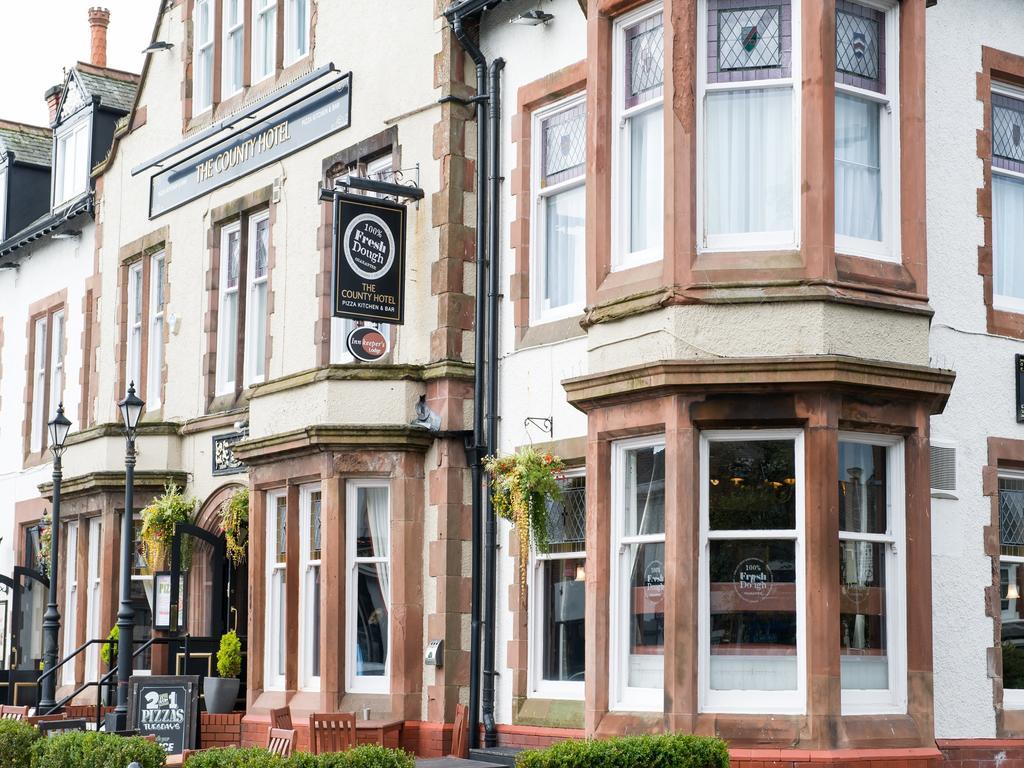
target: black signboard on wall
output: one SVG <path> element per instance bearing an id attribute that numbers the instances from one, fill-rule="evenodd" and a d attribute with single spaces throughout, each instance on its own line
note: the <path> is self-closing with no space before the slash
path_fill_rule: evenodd
<path id="1" fill-rule="evenodd" d="M 180 754 L 186 749 L 195 749 L 197 732 L 199 676 L 133 676 L 129 681 L 129 724 L 143 736 L 152 735 L 168 754 Z"/>
<path id="2" fill-rule="evenodd" d="M 401 325 L 404 321 L 404 299 L 406 219 L 407 212 L 404 204 L 366 196 L 337 192 L 335 196 L 335 233 L 333 289 L 333 316 Z"/>
<path id="3" fill-rule="evenodd" d="M 1024 355 L 1018 353 L 1015 357 L 1016 404 L 1016 421 L 1019 423 L 1024 423 Z"/>

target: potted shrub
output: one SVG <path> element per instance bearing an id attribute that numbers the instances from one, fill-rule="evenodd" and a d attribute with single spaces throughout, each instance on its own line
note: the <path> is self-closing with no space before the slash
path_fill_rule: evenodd
<path id="1" fill-rule="evenodd" d="M 100 646 L 100 658 L 109 671 L 116 667 L 118 658 L 118 651 L 119 629 L 116 623 L 110 630 L 107 637 L 107 641 Z M 113 688 L 105 685 L 101 693 L 103 704 L 110 705 L 113 698 Z"/>
<path id="2" fill-rule="evenodd" d="M 240 684 L 239 676 L 241 669 L 241 644 L 236 632 L 232 630 L 222 636 L 217 654 L 217 667 L 218 677 L 208 677 L 204 679 L 204 692 L 207 711 L 212 714 L 227 714 L 233 711 Z"/>

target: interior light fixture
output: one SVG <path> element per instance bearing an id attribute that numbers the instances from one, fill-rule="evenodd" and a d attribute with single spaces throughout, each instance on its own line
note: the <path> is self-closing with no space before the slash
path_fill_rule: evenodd
<path id="1" fill-rule="evenodd" d="M 1016 600 L 1020 598 L 1020 593 L 1017 585 L 1015 582 L 1011 582 L 1008 586 L 1007 593 L 1007 600 Z"/>
<path id="2" fill-rule="evenodd" d="M 510 23 L 515 24 L 531 26 L 535 26 L 548 23 L 554 18 L 554 15 L 539 9 L 534 9 L 523 13 L 511 19 Z"/>

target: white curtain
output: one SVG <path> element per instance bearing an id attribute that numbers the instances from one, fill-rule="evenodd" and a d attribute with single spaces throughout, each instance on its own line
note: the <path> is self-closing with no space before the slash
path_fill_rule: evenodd
<path id="1" fill-rule="evenodd" d="M 706 188 L 707 234 L 712 235 L 793 231 L 792 90 L 787 88 L 711 92 L 706 98 Z"/>
<path id="2" fill-rule="evenodd" d="M 1024 182 L 994 172 L 992 176 L 993 198 L 993 250 L 995 294 L 1024 300 Z"/>
<path id="3" fill-rule="evenodd" d="M 552 309 L 582 301 L 582 283 L 585 237 L 585 186 L 581 185 L 546 198 L 545 279 L 545 308 Z"/>
<path id="4" fill-rule="evenodd" d="M 835 106 L 835 234 L 877 241 L 882 240 L 881 217 L 880 122 L 880 104 L 837 92 Z"/>
<path id="5" fill-rule="evenodd" d="M 629 252 L 634 253 L 661 248 L 663 240 L 664 220 L 664 127 L 663 108 L 659 106 L 629 118 L 630 164 L 630 227 Z"/>
<path id="6" fill-rule="evenodd" d="M 373 544 L 373 556 L 378 557 L 388 557 L 389 509 L 388 488 L 365 488 L 365 494 L 368 523 Z M 383 597 L 387 602 L 389 598 L 389 564 L 385 562 L 375 563 Z"/>

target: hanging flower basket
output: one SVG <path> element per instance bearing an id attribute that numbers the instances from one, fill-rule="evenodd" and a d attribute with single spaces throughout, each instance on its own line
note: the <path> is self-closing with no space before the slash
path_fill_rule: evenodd
<path id="1" fill-rule="evenodd" d="M 221 509 L 222 527 L 225 534 L 227 554 L 234 566 L 240 566 L 246 559 L 249 533 L 248 526 L 249 492 L 247 488 L 241 488 L 234 493 Z"/>
<path id="2" fill-rule="evenodd" d="M 52 540 L 52 527 L 50 514 L 48 512 L 40 519 L 39 547 L 37 558 L 39 565 L 39 570 L 49 578 L 50 572 L 50 560 Z"/>
<path id="3" fill-rule="evenodd" d="M 491 478 L 492 498 L 497 515 L 513 523 L 519 542 L 519 573 L 521 586 L 520 597 L 525 601 L 531 539 L 538 552 L 547 554 L 549 541 L 548 520 L 548 504 L 562 500 L 562 489 L 559 482 L 563 476 L 564 464 L 560 457 L 547 453 L 541 453 L 531 446 L 508 456 L 492 456 L 485 458 L 484 465 Z"/>
<path id="4" fill-rule="evenodd" d="M 141 512 L 142 524 L 140 535 L 143 547 L 143 554 L 150 570 L 155 572 L 166 568 L 169 564 L 172 543 L 177 524 L 190 523 L 196 504 L 195 499 L 187 499 L 173 482 L 165 486 L 163 494 L 155 499 Z M 191 539 L 187 537 L 182 539 L 181 558 L 181 569 L 186 570 L 190 567 L 191 551 Z"/>

